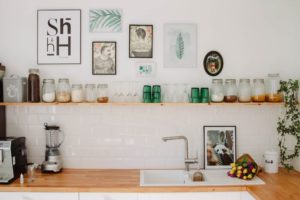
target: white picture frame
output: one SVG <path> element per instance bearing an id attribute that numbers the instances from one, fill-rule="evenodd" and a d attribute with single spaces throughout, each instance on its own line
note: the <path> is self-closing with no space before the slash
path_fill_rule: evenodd
<path id="1" fill-rule="evenodd" d="M 81 64 L 81 9 L 49 9 L 47 10 L 37 10 L 37 64 L 41 65 L 62 64 Z"/>
<path id="2" fill-rule="evenodd" d="M 204 138 L 204 169 L 229 169 L 231 168 L 230 164 L 236 161 L 236 126 L 203 126 Z"/>
<path id="3" fill-rule="evenodd" d="M 197 24 L 172 23 L 168 23 L 164 25 L 164 67 L 169 68 L 190 68 L 197 67 Z"/>

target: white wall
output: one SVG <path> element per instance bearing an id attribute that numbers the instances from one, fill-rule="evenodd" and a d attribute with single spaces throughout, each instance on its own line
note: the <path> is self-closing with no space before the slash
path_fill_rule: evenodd
<path id="1" fill-rule="evenodd" d="M 225 65 L 220 78 L 266 77 L 267 73 L 279 72 L 282 78 L 300 78 L 300 60 L 298 55 L 300 51 L 300 23 L 300 1 L 292 0 L 185 0 L 125 0 L 25 0 L 0 0 L 0 61 L 7 66 L 7 74 L 16 74 L 27 76 L 28 68 L 39 67 L 43 78 L 69 77 L 73 83 L 128 81 L 138 80 L 144 82 L 196 83 L 202 86 L 210 86 L 211 78 L 204 72 L 202 64 L 205 54 L 211 50 L 218 50 L 223 56 Z M 191 141 L 193 155 L 198 149 L 202 154 L 202 126 L 206 124 L 213 125 L 229 125 L 233 124 L 238 126 L 238 153 L 249 152 L 260 162 L 263 151 L 276 144 L 276 122 L 280 108 L 275 106 L 259 107 L 240 107 L 230 106 L 226 107 L 125 107 L 30 107 L 25 108 L 13 107 L 8 108 L 8 135 L 27 135 L 30 160 L 41 161 L 43 156 L 43 133 L 42 124 L 48 120 L 60 123 L 67 135 L 63 150 L 66 167 L 129 168 L 142 168 L 183 167 L 183 148 L 181 142 L 162 143 L 160 138 L 166 135 L 185 134 Z M 49 9 L 51 8 L 80 8 L 82 12 L 82 64 L 66 66 L 36 66 L 36 9 Z M 163 69 L 163 24 L 168 22 L 185 22 L 198 24 L 198 67 L 187 69 Z M 158 63 L 157 76 L 150 80 L 136 79 L 134 65 L 137 59 L 128 59 L 128 26 L 132 23 L 154 24 L 154 61 Z M 95 40 L 116 40 L 118 44 L 118 74 L 114 76 L 91 76 L 91 43 Z M 122 8 L 124 13 L 123 32 L 110 34 L 88 33 L 88 12 L 89 8 Z"/>

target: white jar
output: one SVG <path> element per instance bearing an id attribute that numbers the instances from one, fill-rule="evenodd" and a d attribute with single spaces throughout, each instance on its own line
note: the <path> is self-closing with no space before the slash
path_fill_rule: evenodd
<path id="1" fill-rule="evenodd" d="M 42 93 L 42 98 L 43 102 L 50 103 L 55 101 L 55 80 L 53 79 L 45 79 L 43 80 Z"/>
<path id="2" fill-rule="evenodd" d="M 211 101 L 214 102 L 223 102 L 224 98 L 223 79 L 222 81 L 222 79 L 214 79 L 212 80 L 211 95 Z"/>
<path id="3" fill-rule="evenodd" d="M 265 151 L 264 156 L 264 164 L 265 168 L 264 168 L 266 173 L 278 173 L 279 159 L 279 153 L 277 151 L 271 150 L 273 151 Z"/>
<path id="4" fill-rule="evenodd" d="M 239 83 L 238 94 L 238 98 L 239 102 L 250 102 L 251 100 L 251 92 L 250 79 L 240 79 Z"/>
<path id="5" fill-rule="evenodd" d="M 81 84 L 74 84 L 72 85 L 72 89 L 71 96 L 72 102 L 77 103 L 83 102 L 84 98 L 83 88 Z"/>

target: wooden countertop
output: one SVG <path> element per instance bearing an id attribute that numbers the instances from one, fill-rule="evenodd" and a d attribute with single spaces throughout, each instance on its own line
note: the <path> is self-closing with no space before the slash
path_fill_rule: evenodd
<path id="1" fill-rule="evenodd" d="M 236 191 L 248 191 L 255 197 L 260 200 L 300 200 L 300 173 L 292 171 L 291 173 L 281 169 L 279 174 L 268 174 L 262 173 L 258 176 L 263 179 L 266 183 L 265 185 L 253 186 L 209 186 L 173 187 L 139 187 L 139 170 L 104 170 L 64 169 L 63 173 L 55 174 L 45 174 L 37 173 L 34 182 L 28 183 L 25 175 L 25 183 L 21 186 L 18 179 L 12 183 L 7 185 L 0 185 L 0 192 L 189 192 Z"/>

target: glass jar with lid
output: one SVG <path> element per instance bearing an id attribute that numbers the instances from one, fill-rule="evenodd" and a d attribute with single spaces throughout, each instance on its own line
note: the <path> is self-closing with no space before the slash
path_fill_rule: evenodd
<path id="1" fill-rule="evenodd" d="M 70 102 L 71 98 L 71 90 L 69 82 L 69 79 L 65 78 L 62 78 L 58 80 L 58 84 L 56 94 L 56 98 L 58 102 L 67 103 L 65 102 Z"/>
<path id="2" fill-rule="evenodd" d="M 42 101 L 44 102 L 51 103 L 49 102 L 54 102 L 55 100 L 55 80 L 53 79 L 45 79 L 43 80 L 42 93 Z"/>
<path id="3" fill-rule="evenodd" d="M 108 91 L 109 93 L 108 89 L 108 85 L 106 84 L 98 84 L 97 89 L 97 102 L 102 103 L 107 103 L 109 100 Z"/>
<path id="4" fill-rule="evenodd" d="M 84 98 L 83 88 L 81 84 L 72 84 L 72 89 L 71 96 L 72 102 L 77 103 L 83 102 Z"/>
<path id="5" fill-rule="evenodd" d="M 211 101 L 214 102 L 223 102 L 224 98 L 223 79 L 222 81 L 222 79 L 214 79 L 212 80 L 211 95 Z"/>
<path id="6" fill-rule="evenodd" d="M 268 77 L 266 87 L 266 101 L 269 102 L 281 102 L 283 98 L 282 97 L 282 93 L 281 95 L 278 91 L 280 88 L 280 79 L 279 74 L 268 74 Z"/>
<path id="7" fill-rule="evenodd" d="M 224 101 L 227 102 L 236 102 L 238 98 L 237 95 L 238 93 L 236 84 L 236 80 L 234 79 L 227 79 L 225 80 L 224 95 Z"/>
<path id="8" fill-rule="evenodd" d="M 251 102 L 251 92 L 250 79 L 240 79 L 239 83 L 238 92 L 238 100 L 239 102 L 248 103 L 246 102 Z"/>
<path id="9" fill-rule="evenodd" d="M 253 82 L 252 90 L 251 99 L 253 102 L 263 102 L 265 101 L 266 93 L 265 95 L 265 90 L 264 79 L 254 79 Z"/>
<path id="10" fill-rule="evenodd" d="M 86 84 L 85 87 L 85 98 L 86 102 L 96 102 L 96 89 L 95 84 Z"/>
<path id="11" fill-rule="evenodd" d="M 28 102 L 40 102 L 40 84 L 39 69 L 29 69 L 28 84 Z"/>

